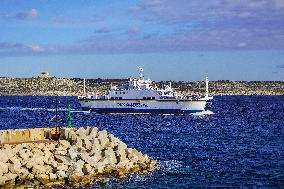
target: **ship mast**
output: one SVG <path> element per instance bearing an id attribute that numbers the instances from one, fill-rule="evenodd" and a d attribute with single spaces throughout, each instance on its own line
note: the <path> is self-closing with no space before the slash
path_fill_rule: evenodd
<path id="1" fill-rule="evenodd" d="M 84 92 L 84 96 L 86 97 L 86 80 L 85 77 L 83 82 L 84 86 L 84 90 L 83 88 Z"/>
<path id="2" fill-rule="evenodd" d="M 208 77 L 206 77 L 206 82 L 205 80 L 206 86 L 206 92 L 205 97 L 207 97 L 208 99 L 209 93 L 208 85 L 209 83 Z"/>
<path id="3" fill-rule="evenodd" d="M 144 76 L 143 72 L 144 72 L 143 68 L 139 66 L 138 68 L 139 70 L 139 78 L 140 80 L 144 80 Z"/>

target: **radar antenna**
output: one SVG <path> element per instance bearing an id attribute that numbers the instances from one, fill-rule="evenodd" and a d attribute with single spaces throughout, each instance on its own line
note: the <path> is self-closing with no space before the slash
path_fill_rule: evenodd
<path id="1" fill-rule="evenodd" d="M 143 80 L 144 78 L 144 73 L 143 75 L 144 71 L 143 68 L 140 66 L 138 67 L 139 71 L 139 76 L 140 80 Z"/>

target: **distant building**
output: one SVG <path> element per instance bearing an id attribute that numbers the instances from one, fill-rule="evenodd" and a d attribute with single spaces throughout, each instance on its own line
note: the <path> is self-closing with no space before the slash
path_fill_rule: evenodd
<path id="1" fill-rule="evenodd" d="M 51 78 L 51 77 L 49 73 L 50 72 L 44 71 L 43 72 L 42 71 L 38 77 L 41 78 Z"/>

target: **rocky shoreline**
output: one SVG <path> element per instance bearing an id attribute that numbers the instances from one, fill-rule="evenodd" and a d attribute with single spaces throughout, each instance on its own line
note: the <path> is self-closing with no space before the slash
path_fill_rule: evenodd
<path id="1" fill-rule="evenodd" d="M 52 77 L 46 78 L 36 77 L 34 78 L 0 78 L 0 96 L 10 95 L 25 96 L 27 95 L 32 96 L 52 96 L 56 95 L 63 96 L 78 96 L 83 95 L 83 79 L 77 78 L 60 78 Z M 236 81 L 223 80 L 219 81 L 210 81 L 209 86 L 209 90 L 210 94 L 215 96 L 218 95 L 284 95 L 284 81 Z M 178 81 L 161 81 L 156 83 L 160 88 L 171 82 L 173 88 L 175 88 L 178 93 L 182 95 L 204 95 L 205 91 L 205 82 L 203 81 L 190 82 Z M 112 86 L 121 84 L 127 81 L 126 79 L 102 79 L 90 79 L 86 80 L 86 90 L 90 95 L 103 94 Z"/>
<path id="2" fill-rule="evenodd" d="M 126 147 L 127 145 L 111 134 L 108 134 L 105 130 L 100 131 L 95 127 L 81 127 L 77 129 L 62 128 L 60 132 L 60 139 L 57 141 L 52 140 L 36 142 L 9 144 L 1 144 L 0 149 L 0 188 L 6 189 L 10 188 L 42 186 L 82 186 L 97 181 L 103 181 L 108 178 L 114 177 L 121 178 L 133 173 L 141 174 L 150 172 L 157 166 L 157 162 L 148 156 L 134 149 Z"/>

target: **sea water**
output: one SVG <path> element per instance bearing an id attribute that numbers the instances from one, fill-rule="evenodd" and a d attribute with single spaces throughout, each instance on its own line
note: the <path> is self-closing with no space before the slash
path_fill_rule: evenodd
<path id="1" fill-rule="evenodd" d="M 88 188 L 204 188 L 212 187 L 237 188 L 284 188 L 284 96 L 214 96 L 212 112 L 189 115 L 150 115 L 97 114 L 81 111 L 78 103 L 75 97 L 59 97 L 59 124 L 67 126 L 67 105 L 71 105 L 74 126 L 95 126 L 101 129 L 105 129 L 119 138 L 129 146 L 149 155 L 158 161 L 160 165 L 156 170 L 149 174 L 143 175 L 132 175 L 124 179 L 111 179 L 107 184 L 100 184 L 96 183 Z M 8 97 L 2 96 L 0 100 L 0 129 L 43 127 L 49 127 L 55 125 L 54 117 L 55 113 L 56 97 L 22 97 L 18 96 Z"/>

